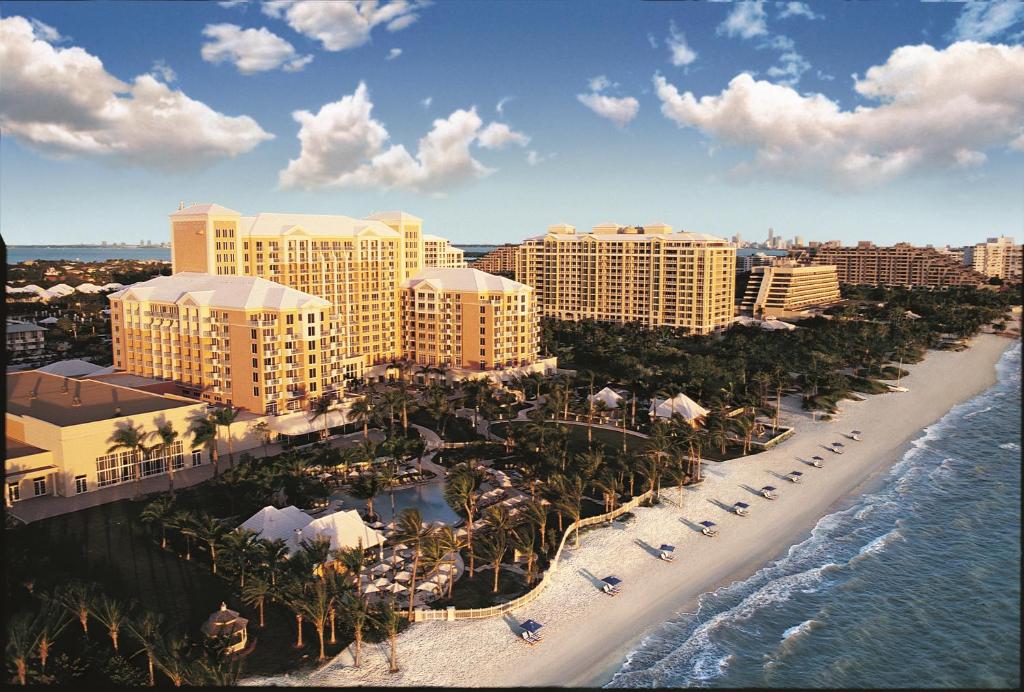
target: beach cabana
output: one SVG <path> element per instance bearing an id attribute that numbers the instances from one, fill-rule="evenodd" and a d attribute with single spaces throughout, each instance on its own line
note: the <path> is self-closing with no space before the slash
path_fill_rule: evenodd
<path id="1" fill-rule="evenodd" d="M 795 483 L 800 483 L 803 473 L 799 471 L 791 471 L 787 476 L 788 480 Z"/>
<path id="2" fill-rule="evenodd" d="M 749 513 L 749 504 L 744 502 L 736 502 L 733 507 L 735 514 L 742 516 L 747 516 Z"/>
<path id="3" fill-rule="evenodd" d="M 599 401 L 603 402 L 608 409 L 614 409 L 619 407 L 623 397 L 609 387 L 605 387 L 595 394 L 588 396 L 588 401 L 595 403 Z"/>
<path id="4" fill-rule="evenodd" d="M 660 550 L 659 559 L 669 562 L 673 561 L 675 557 L 673 553 L 676 547 L 668 544 L 662 544 L 659 549 Z"/>
<path id="5" fill-rule="evenodd" d="M 674 397 L 663 400 L 655 398 L 652 400 L 649 412 L 652 417 L 670 419 L 675 415 L 680 415 L 691 424 L 707 415 L 710 411 L 704 408 L 683 393 L 679 393 Z"/>
<path id="6" fill-rule="evenodd" d="M 614 596 L 620 592 L 620 587 L 618 586 L 623 580 L 611 575 L 600 580 L 605 584 L 600 589 L 605 593 Z"/>
<path id="7" fill-rule="evenodd" d="M 531 644 L 541 641 L 542 637 L 539 633 L 542 625 L 531 619 L 520 624 L 524 641 Z"/>
<path id="8" fill-rule="evenodd" d="M 767 499 L 772 500 L 776 499 L 778 495 L 774 486 L 763 486 L 761 490 L 761 495 Z"/>
<path id="9" fill-rule="evenodd" d="M 703 527 L 701 531 L 704 535 L 711 537 L 718 535 L 718 530 L 716 524 L 711 521 L 703 521 L 699 523 Z"/>
<path id="10" fill-rule="evenodd" d="M 222 602 L 218 611 L 213 613 L 201 627 L 202 633 L 211 638 L 227 638 L 226 653 L 233 653 L 245 648 L 247 641 L 247 626 L 248 620 L 235 611 L 228 609 L 226 603 Z"/>

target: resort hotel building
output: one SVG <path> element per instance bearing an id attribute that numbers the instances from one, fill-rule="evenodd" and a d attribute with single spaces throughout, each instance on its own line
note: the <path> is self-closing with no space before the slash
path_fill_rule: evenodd
<path id="1" fill-rule="evenodd" d="M 1015 243 L 1013 237 L 1001 236 L 997 238 L 989 238 L 986 242 L 967 247 L 964 253 L 964 263 L 980 273 L 988 277 L 994 277 L 1014 282 L 1021 282 L 1022 275 L 1022 246 Z"/>
<path id="2" fill-rule="evenodd" d="M 476 260 L 472 263 L 471 267 L 482 271 L 492 273 L 514 273 L 516 258 L 519 250 L 519 246 L 515 244 L 507 244 L 499 247 Z"/>
<path id="3" fill-rule="evenodd" d="M 793 265 L 757 266 L 752 268 L 740 306 L 740 310 L 758 318 L 794 317 L 803 314 L 810 308 L 830 305 L 840 301 L 840 289 L 835 265 L 826 265 L 797 266 Z"/>
<path id="4" fill-rule="evenodd" d="M 423 234 L 424 258 L 424 268 L 466 268 L 467 264 L 464 258 L 464 253 L 461 249 L 452 247 L 449 240 L 435 235 Z"/>
<path id="5" fill-rule="evenodd" d="M 985 276 L 961 264 L 954 256 L 929 247 L 916 247 L 903 242 L 890 247 L 880 247 L 863 240 L 855 247 L 819 247 L 813 257 L 812 265 L 835 265 L 839 282 L 854 285 L 922 287 L 940 288 L 952 286 L 980 286 L 986 282 Z"/>
<path id="6" fill-rule="evenodd" d="M 549 226 L 546 234 L 528 239 L 521 244 L 516 260 L 516 279 L 536 289 L 539 308 L 543 315 L 565 320 L 593 319 L 601 321 L 675 327 L 697 336 L 728 327 L 733 319 L 736 266 L 736 247 L 725 239 L 701 233 L 675 232 L 666 224 L 625 227 L 609 223 L 596 226 L 584 234 L 567 224 Z"/>

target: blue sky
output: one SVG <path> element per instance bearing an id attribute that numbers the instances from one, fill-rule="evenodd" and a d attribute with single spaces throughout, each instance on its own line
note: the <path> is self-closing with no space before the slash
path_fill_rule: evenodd
<path id="1" fill-rule="evenodd" d="M 966 244 L 999 234 L 1024 236 L 1024 47 L 1024 3 L 888 2 L 664 2 L 409 2 L 383 3 L 119 3 L 6 2 L 0 35 L 0 230 L 8 243 L 164 240 L 177 201 L 215 201 L 242 212 L 283 211 L 356 215 L 399 208 L 425 218 L 425 230 L 465 243 L 513 242 L 542 232 L 549 223 L 669 223 L 676 228 L 763 240 L 770 225 L 779 234 L 825 240 Z"/>

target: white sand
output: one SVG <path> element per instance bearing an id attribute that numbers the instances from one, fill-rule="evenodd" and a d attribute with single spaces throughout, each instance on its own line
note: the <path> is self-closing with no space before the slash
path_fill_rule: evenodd
<path id="1" fill-rule="evenodd" d="M 837 422 L 813 422 L 794 396 L 784 401 L 783 422 L 796 428 L 796 435 L 772 450 L 745 459 L 705 464 L 705 483 L 684 490 L 681 508 L 678 489 L 663 489 L 661 507 L 636 509 L 636 519 L 626 527 L 615 525 L 581 534 L 581 548 L 564 552 L 553 582 L 541 597 L 505 618 L 418 623 L 398 638 L 399 674 L 388 674 L 386 645 L 365 646 L 363 665 L 357 670 L 344 653 L 310 675 L 247 680 L 254 684 L 483 686 L 600 685 L 606 683 L 644 636 L 678 613 L 692 612 L 699 595 L 748 576 L 806 536 L 817 520 L 900 458 L 907 443 L 956 404 L 988 388 L 995 380 L 994 364 L 1012 340 L 980 334 L 964 352 L 929 352 L 922 363 L 905 367 L 911 374 L 900 381 L 910 392 L 870 396 L 861 402 L 843 401 Z M 529 618 L 542 622 L 544 641 L 532 648 L 516 638 L 515 622 Z M 623 593 L 614 598 L 598 593 L 593 581 L 612 573 L 624 580 Z M 635 541 L 640 540 L 657 547 L 663 542 L 675 544 L 677 559 L 671 565 L 655 558 Z M 752 505 L 750 517 L 736 517 L 712 501 L 729 505 L 742 500 Z M 717 523 L 721 534 L 713 539 L 703 536 L 690 526 L 709 519 Z M 775 485 L 780 497 L 771 503 L 742 487 L 758 488 Z M 800 463 L 816 453 L 826 459 L 822 470 Z M 839 457 L 820 445 L 842 440 L 846 452 Z M 779 478 L 794 469 L 804 472 L 799 485 Z M 861 443 L 842 435 L 856 428 L 864 432 Z"/>

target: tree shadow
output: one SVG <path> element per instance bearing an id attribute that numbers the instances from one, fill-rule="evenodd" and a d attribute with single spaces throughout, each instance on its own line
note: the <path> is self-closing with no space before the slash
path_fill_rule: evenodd
<path id="1" fill-rule="evenodd" d="M 654 557 L 660 557 L 661 552 L 659 548 L 656 548 L 652 545 L 640 539 L 635 539 L 634 543 L 638 545 Z"/>

